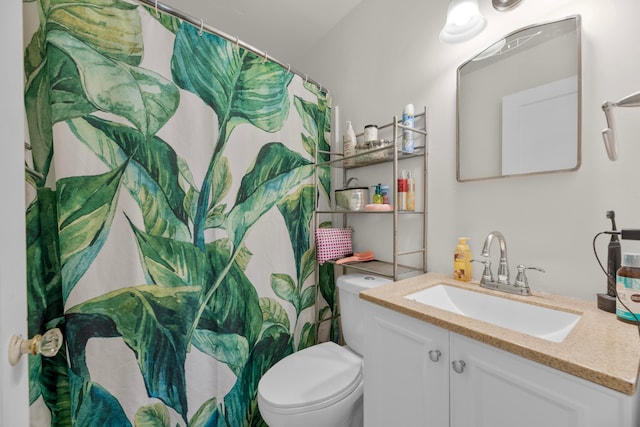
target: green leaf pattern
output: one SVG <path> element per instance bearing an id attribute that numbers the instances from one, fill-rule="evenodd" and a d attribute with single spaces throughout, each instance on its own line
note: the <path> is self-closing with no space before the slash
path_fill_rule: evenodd
<path id="1" fill-rule="evenodd" d="M 52 426 L 114 425 L 143 427 L 264 426 L 257 407 L 257 388 L 260 377 L 282 357 L 315 343 L 317 286 L 314 282 L 315 250 L 310 239 L 314 201 L 319 195 L 311 180 L 317 147 L 326 148 L 330 122 L 329 99 L 277 65 L 189 24 L 125 0 L 37 0 L 24 6 L 37 8 L 39 20 L 25 46 L 25 102 L 33 167 L 46 178 L 28 181 L 36 188 L 26 210 L 30 336 L 55 326 L 64 329 L 66 346 L 55 359 L 30 358 L 30 399 L 35 407 L 46 408 Z M 249 152 L 235 147 L 248 144 L 236 130 L 242 124 L 270 137 L 257 139 Z M 173 40 L 163 58 L 146 58 L 159 48 L 154 34 Z M 323 171 L 320 186 L 325 197 L 330 193 Z M 194 369 L 209 372 L 217 365 L 213 376 L 193 375 Z M 273 250 L 264 250 L 257 241 L 272 242 Z M 289 266 L 273 272 L 270 262 Z M 118 365 L 121 360 L 132 360 L 128 369 Z M 250 160 L 239 167 L 239 155 Z M 300 136 L 281 141 L 283 134 Z M 42 409 L 31 409 L 36 419 Z"/>

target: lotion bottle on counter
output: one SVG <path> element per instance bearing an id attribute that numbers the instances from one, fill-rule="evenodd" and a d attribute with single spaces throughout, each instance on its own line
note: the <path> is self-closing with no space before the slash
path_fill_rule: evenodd
<path id="1" fill-rule="evenodd" d="M 472 278 L 472 268 L 471 261 L 472 257 L 470 249 L 467 242 L 470 239 L 467 237 L 460 237 L 458 240 L 458 244 L 454 253 L 454 279 L 466 282 L 470 281 Z"/>

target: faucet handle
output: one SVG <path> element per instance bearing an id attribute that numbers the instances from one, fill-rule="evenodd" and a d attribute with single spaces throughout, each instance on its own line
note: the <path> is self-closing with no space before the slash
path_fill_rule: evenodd
<path id="1" fill-rule="evenodd" d="M 514 285 L 518 287 L 529 288 L 528 281 L 525 271 L 526 269 L 535 270 L 543 273 L 547 272 L 543 268 L 539 267 L 528 267 L 521 264 L 517 266 L 517 274 Z"/>
<path id="2" fill-rule="evenodd" d="M 484 269 L 482 275 L 481 282 L 479 283 L 483 284 L 486 283 L 493 282 L 493 278 L 491 268 L 491 260 L 487 259 L 487 260 L 472 259 L 471 262 L 476 262 L 484 264 Z"/>

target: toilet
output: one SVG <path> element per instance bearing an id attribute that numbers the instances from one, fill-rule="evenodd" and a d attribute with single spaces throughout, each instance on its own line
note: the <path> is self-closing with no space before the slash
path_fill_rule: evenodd
<path id="1" fill-rule="evenodd" d="M 337 283 L 341 315 L 341 323 L 346 346 L 340 346 L 332 342 L 321 343 L 297 352 L 282 359 L 267 371 L 261 379 L 258 386 L 258 405 L 262 417 L 269 427 L 363 427 L 363 362 L 362 355 L 364 344 L 364 316 L 363 303 L 359 298 L 360 291 L 379 286 L 390 282 L 390 280 L 363 274 L 348 274 L 339 277 Z"/>

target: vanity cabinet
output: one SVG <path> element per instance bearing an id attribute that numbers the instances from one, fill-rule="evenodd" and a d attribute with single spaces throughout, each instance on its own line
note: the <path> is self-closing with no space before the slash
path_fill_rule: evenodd
<path id="1" fill-rule="evenodd" d="M 640 423 L 637 397 L 624 394 L 532 361 L 380 306 L 367 302 L 364 361 L 365 373 L 364 407 L 365 427 L 372 427 L 396 425 L 406 427 L 542 427 L 637 427 Z"/>

